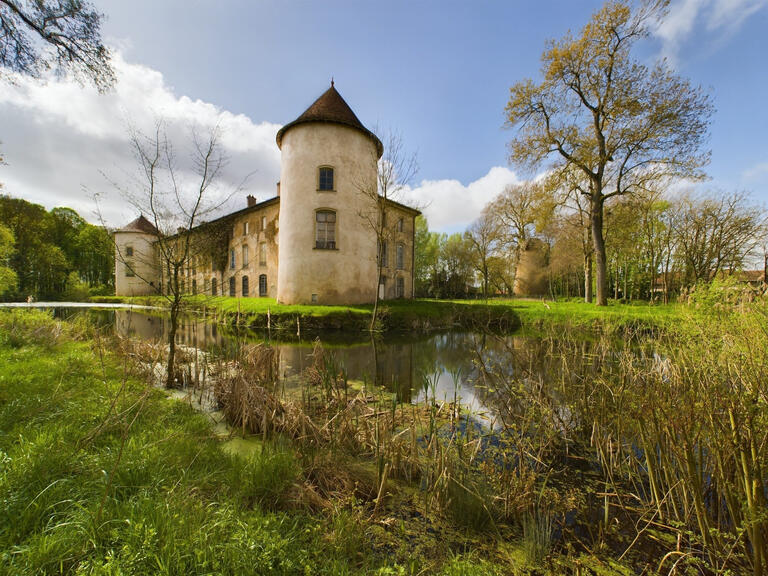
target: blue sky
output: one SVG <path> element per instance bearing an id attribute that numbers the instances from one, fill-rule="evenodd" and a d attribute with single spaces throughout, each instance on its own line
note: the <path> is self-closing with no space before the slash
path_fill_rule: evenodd
<path id="1" fill-rule="evenodd" d="M 587 1 L 393 1 L 189 0 L 97 0 L 93 3 L 107 16 L 102 33 L 117 50 L 122 77 L 117 96 L 98 97 L 88 87 L 22 84 L 12 89 L 0 88 L 0 138 L 8 165 L 0 171 L 7 192 L 50 206 L 65 202 L 88 214 L 94 192 L 104 193 L 107 220 L 115 225 L 132 213 L 109 189 L 103 175 L 129 171 L 120 158 L 126 142 L 119 134 L 127 120 L 142 127 L 151 114 L 171 115 L 181 121 L 227 113 L 231 121 L 234 156 L 233 170 L 257 171 L 249 190 L 262 198 L 272 195 L 279 172 L 279 154 L 268 145 L 278 127 L 299 115 L 335 79 L 337 88 L 365 124 L 400 131 L 406 149 L 417 152 L 420 167 L 412 192 L 435 228 L 446 231 L 462 230 L 506 183 L 524 176 L 507 164 L 506 144 L 513 133 L 503 128 L 503 111 L 511 84 L 528 77 L 537 77 L 545 41 L 579 29 L 603 2 Z M 673 0 L 667 21 L 640 48 L 638 55 L 649 61 L 665 55 L 679 73 L 710 90 L 716 108 L 711 131 L 710 188 L 751 190 L 756 200 L 768 205 L 768 109 L 765 104 L 768 91 L 768 0 Z M 57 174 L 56 178 L 41 176 L 40 162 Z"/>

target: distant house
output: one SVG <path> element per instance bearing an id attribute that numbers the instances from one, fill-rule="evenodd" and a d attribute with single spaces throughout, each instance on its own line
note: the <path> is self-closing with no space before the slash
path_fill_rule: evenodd
<path id="1" fill-rule="evenodd" d="M 272 297 L 283 303 L 351 304 L 372 302 L 376 295 L 378 240 L 376 232 L 363 214 L 379 213 L 374 200 L 363 190 L 377 190 L 377 163 L 383 152 L 382 142 L 359 121 L 333 84 L 297 119 L 281 128 L 276 138 L 281 154 L 281 177 L 275 197 L 260 202 L 248 195 L 246 208 L 198 226 L 192 233 L 201 237 L 216 230 L 216 240 L 209 242 L 191 258 L 183 279 L 185 292 L 215 295 Z M 158 232 L 145 217 L 141 216 L 116 232 L 116 295 L 147 295 L 163 289 L 163 274 L 154 246 Z M 413 298 L 415 218 L 419 211 L 394 201 L 379 199 L 384 212 L 385 240 L 382 246 L 382 274 L 378 289 L 380 298 Z"/>

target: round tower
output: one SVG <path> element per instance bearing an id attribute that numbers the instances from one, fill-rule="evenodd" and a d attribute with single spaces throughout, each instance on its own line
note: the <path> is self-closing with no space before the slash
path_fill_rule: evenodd
<path id="1" fill-rule="evenodd" d="M 115 254 L 115 292 L 117 296 L 133 296 L 157 294 L 160 288 L 160 273 L 154 244 L 158 237 L 158 232 L 154 225 L 142 215 L 135 220 L 114 232 Z"/>
<path id="2" fill-rule="evenodd" d="M 371 223 L 376 207 L 377 163 L 383 152 L 382 142 L 363 125 L 337 91 L 332 82 L 331 87 L 300 116 L 277 133 L 277 144 L 281 151 L 278 275 L 277 301 L 287 304 L 301 303 L 349 304 L 373 302 L 377 288 L 376 235 Z"/>

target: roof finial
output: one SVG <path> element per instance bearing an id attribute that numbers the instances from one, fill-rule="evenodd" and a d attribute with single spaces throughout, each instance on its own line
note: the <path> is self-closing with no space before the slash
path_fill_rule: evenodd
<path id="1" fill-rule="evenodd" d="M 332 75 L 331 84 L 332 89 L 334 86 L 334 79 Z"/>

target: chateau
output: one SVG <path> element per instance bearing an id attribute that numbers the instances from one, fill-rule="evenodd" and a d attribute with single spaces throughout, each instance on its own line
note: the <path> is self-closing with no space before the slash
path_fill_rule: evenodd
<path id="1" fill-rule="evenodd" d="M 182 275 L 184 292 L 241 297 L 272 297 L 285 304 L 360 304 L 375 300 L 380 238 L 382 271 L 378 289 L 380 299 L 413 298 L 414 233 L 417 210 L 373 194 L 377 186 L 377 164 L 383 153 L 382 141 L 362 124 L 332 84 L 303 114 L 277 131 L 276 143 L 281 152 L 281 174 L 276 196 L 261 202 L 249 194 L 245 208 L 194 228 L 192 234 L 201 238 L 207 249 L 194 251 Z M 163 290 L 163 272 L 157 253 L 158 230 L 143 215 L 114 233 L 116 249 L 115 282 L 117 295 L 150 295 Z M 213 230 L 223 231 L 216 243 L 202 238 Z"/>

